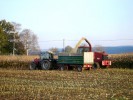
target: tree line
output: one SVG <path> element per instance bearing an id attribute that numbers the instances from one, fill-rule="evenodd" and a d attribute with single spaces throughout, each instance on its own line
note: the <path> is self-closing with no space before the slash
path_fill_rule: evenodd
<path id="1" fill-rule="evenodd" d="M 21 26 L 22 25 L 15 22 L 9 22 L 5 20 L 1 20 L 0 23 L 0 55 L 6 55 L 4 54 L 10 55 L 8 54 L 15 55 L 24 55 L 24 54 L 28 55 L 29 51 L 39 51 L 40 49 L 39 45 L 38 44 L 38 40 L 37 35 L 33 33 L 30 29 L 23 29 L 22 31 Z"/>

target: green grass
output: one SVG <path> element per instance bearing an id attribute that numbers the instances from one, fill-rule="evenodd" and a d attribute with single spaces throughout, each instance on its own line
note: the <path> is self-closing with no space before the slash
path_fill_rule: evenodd
<path id="1" fill-rule="evenodd" d="M 132 100 L 133 98 L 133 70 L 127 69 L 102 69 L 86 71 L 81 72 L 73 71 L 52 71 L 36 70 L 32 71 L 28 70 L 14 70 L 10 69 L 8 70 L 0 68 L 0 96 L 1 100 L 5 99 L 10 100 L 14 100 L 13 99 L 17 100 L 21 99 L 26 100 L 42 100 L 46 99 L 57 100 L 107 100 Z"/>

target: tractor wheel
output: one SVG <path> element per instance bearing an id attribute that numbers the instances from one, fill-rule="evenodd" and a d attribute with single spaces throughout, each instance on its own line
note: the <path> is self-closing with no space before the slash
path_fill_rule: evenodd
<path id="1" fill-rule="evenodd" d="M 60 65 L 60 70 L 63 71 L 64 71 L 65 68 L 64 65 Z"/>
<path id="2" fill-rule="evenodd" d="M 82 71 L 82 67 L 83 66 L 79 65 L 77 67 L 78 72 L 81 72 Z"/>
<path id="3" fill-rule="evenodd" d="M 30 70 L 35 70 L 36 68 L 36 64 L 33 62 L 32 61 L 29 67 Z"/>
<path id="4" fill-rule="evenodd" d="M 48 61 L 46 60 L 42 62 L 41 65 L 41 69 L 44 70 L 50 70 L 51 68 L 51 63 Z"/>
<path id="5" fill-rule="evenodd" d="M 100 67 L 99 63 L 94 63 L 93 68 L 94 69 L 99 69 Z"/>

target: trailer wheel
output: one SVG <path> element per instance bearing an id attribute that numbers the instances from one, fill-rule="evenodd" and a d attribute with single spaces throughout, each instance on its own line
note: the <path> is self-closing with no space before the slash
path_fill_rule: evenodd
<path id="1" fill-rule="evenodd" d="M 64 67 L 64 65 L 60 65 L 60 69 L 62 72 L 65 68 Z"/>
<path id="2" fill-rule="evenodd" d="M 32 61 L 29 67 L 30 70 L 35 70 L 36 68 L 36 64 L 33 62 Z"/>
<path id="3" fill-rule="evenodd" d="M 100 66 L 99 63 L 95 63 L 94 62 L 93 69 L 97 69 L 101 67 Z"/>
<path id="4" fill-rule="evenodd" d="M 48 61 L 46 60 L 42 62 L 41 65 L 41 69 L 44 70 L 50 70 L 51 68 L 51 63 Z"/>
<path id="5" fill-rule="evenodd" d="M 83 66 L 79 65 L 77 67 L 78 72 L 81 72 L 82 71 L 82 67 Z"/>

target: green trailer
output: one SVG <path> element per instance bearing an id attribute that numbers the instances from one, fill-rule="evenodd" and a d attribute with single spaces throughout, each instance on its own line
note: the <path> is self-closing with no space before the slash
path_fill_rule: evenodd
<path id="1" fill-rule="evenodd" d="M 59 64 L 70 64 L 79 65 L 83 65 L 83 56 L 59 56 L 58 61 Z"/>
<path id="2" fill-rule="evenodd" d="M 64 55 L 66 56 L 62 55 L 58 56 L 58 63 L 60 70 L 64 70 L 67 66 L 68 70 L 70 68 L 75 68 L 79 71 L 82 71 L 82 68 L 85 66 L 89 66 L 93 64 L 94 62 L 94 53 L 92 52 L 84 52 L 83 55 L 77 55 L 79 54 L 75 55 L 77 54 L 73 55 Z"/>

